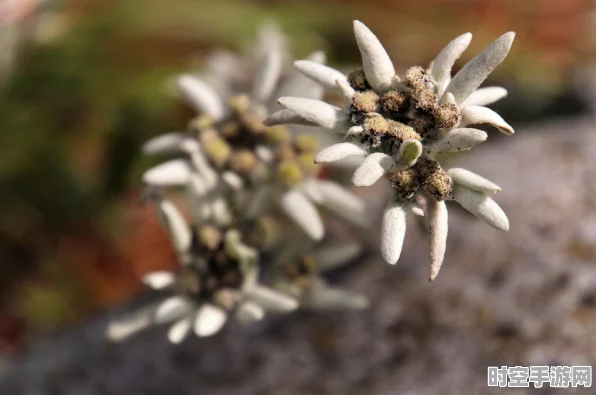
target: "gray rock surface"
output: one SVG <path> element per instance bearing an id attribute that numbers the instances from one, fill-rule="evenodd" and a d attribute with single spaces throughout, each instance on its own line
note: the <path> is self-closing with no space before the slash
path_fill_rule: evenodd
<path id="1" fill-rule="evenodd" d="M 510 217 L 511 232 L 500 233 L 461 210 L 456 203 L 450 203 L 450 232 L 445 263 L 435 283 L 428 283 L 428 240 L 411 217 L 402 257 L 396 266 L 387 266 L 375 252 L 331 279 L 370 297 L 371 309 L 362 312 L 302 313 L 273 318 L 247 329 L 233 324 L 211 339 L 190 338 L 179 347 L 168 344 L 164 328 L 153 328 L 122 344 L 106 344 L 101 334 L 109 318 L 122 313 L 118 310 L 56 337 L 39 339 L 24 357 L 10 363 L 0 378 L 1 395 L 125 395 L 312 394 L 488 394 L 511 393 L 515 390 L 487 388 L 487 365 L 592 365 L 596 359 L 596 157 L 596 122 L 590 119 L 563 120 L 519 131 L 515 137 L 501 138 L 492 130 L 487 144 L 461 156 L 453 165 L 479 173 L 504 188 L 496 199 Z M 594 389 L 517 389 L 514 393 L 594 393 Z"/>

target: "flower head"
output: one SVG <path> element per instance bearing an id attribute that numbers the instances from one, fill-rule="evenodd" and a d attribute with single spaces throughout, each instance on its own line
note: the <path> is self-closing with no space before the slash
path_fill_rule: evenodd
<path id="1" fill-rule="evenodd" d="M 487 139 L 487 133 L 467 126 L 486 122 L 509 136 L 515 131 L 496 113 L 485 106 L 499 100 L 507 94 L 505 89 L 498 87 L 478 88 L 488 75 L 504 60 L 514 39 L 514 32 L 504 34 L 468 63 L 451 79 L 451 68 L 470 43 L 472 34 L 467 33 L 456 38 L 443 49 L 428 68 L 410 67 L 402 78 L 397 76 L 390 58 L 375 35 L 362 22 L 354 21 L 354 33 L 362 58 L 362 67 L 345 75 L 326 66 L 307 61 L 295 61 L 296 69 L 323 86 L 334 90 L 344 98 L 344 106 L 340 108 L 318 100 L 296 97 L 280 97 L 278 102 L 294 114 L 283 119 L 273 116 L 266 120 L 266 124 L 293 122 L 303 124 L 310 123 L 327 129 L 344 137 L 347 141 L 333 145 L 319 152 L 315 159 L 316 163 L 330 163 L 352 155 L 366 157 L 354 173 L 352 180 L 355 186 L 370 186 L 386 175 L 393 188 L 393 197 L 384 213 L 382 224 L 382 255 L 388 263 L 395 264 L 400 257 L 406 226 L 406 211 L 421 212 L 417 202 L 424 201 L 431 244 L 431 281 L 436 277 L 443 261 L 447 232 L 447 212 L 444 200 L 455 200 L 472 213 L 498 229 L 508 230 L 509 224 L 506 215 L 488 195 L 500 190 L 496 185 L 478 175 L 462 169 L 443 170 L 436 154 L 468 150 Z"/>
<path id="2" fill-rule="evenodd" d="M 322 277 L 313 271 L 300 282 L 304 288 L 284 286 L 297 283 L 277 276 L 277 266 L 271 263 L 281 257 L 309 256 L 317 242 L 324 237 L 323 221 L 317 206 L 349 223 L 361 226 L 367 224 L 363 201 L 338 183 L 318 178 L 314 159 L 319 146 L 318 139 L 310 135 L 293 133 L 287 126 L 263 124 L 264 118 L 273 113 L 273 92 L 298 92 L 320 98 L 322 89 L 302 75 L 290 76 L 280 85 L 284 55 L 281 46 L 276 44 L 257 51 L 260 66 L 253 77 L 251 86 L 240 92 L 233 92 L 234 83 L 226 83 L 215 73 L 210 80 L 219 80 L 217 89 L 192 74 L 177 78 L 178 89 L 199 114 L 189 122 L 187 131 L 169 133 L 153 138 L 144 145 L 143 151 L 148 154 L 179 153 L 180 158 L 167 161 L 146 171 L 142 178 L 147 186 L 146 197 L 152 199 L 158 214 L 169 234 L 180 265 L 176 272 L 157 271 L 142 278 L 146 285 L 167 295 L 161 302 L 108 327 L 108 336 L 117 341 L 153 323 L 175 322 L 167 335 L 174 344 L 182 341 L 193 328 L 197 336 L 211 336 L 221 329 L 232 312 L 240 322 L 248 323 L 261 320 L 267 312 L 289 312 L 317 301 L 338 305 L 340 296 L 349 293 L 328 287 Z M 181 189 L 186 191 L 190 223 L 166 196 Z M 351 296 L 344 307 L 361 307 L 366 304 L 361 296 Z M 291 120 L 294 114 L 286 109 L 272 115 L 284 120 Z M 310 59 L 323 60 L 317 52 Z"/>

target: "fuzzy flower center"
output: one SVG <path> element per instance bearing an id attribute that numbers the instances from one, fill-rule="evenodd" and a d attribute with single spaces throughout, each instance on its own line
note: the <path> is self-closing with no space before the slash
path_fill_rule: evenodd
<path id="1" fill-rule="evenodd" d="M 393 157 L 397 156 L 400 146 L 404 141 L 412 139 L 420 141 L 423 145 L 437 140 L 447 131 L 457 125 L 460 115 L 457 105 L 450 103 L 440 103 L 435 92 L 435 80 L 421 67 L 412 67 L 406 71 L 404 79 L 387 92 L 381 95 L 371 88 L 362 69 L 353 70 L 348 76 L 348 81 L 355 90 L 349 110 L 349 120 L 358 132 L 355 136 L 370 152 L 381 152 Z M 450 192 L 452 187 L 450 178 L 441 168 L 438 162 L 430 158 L 420 158 L 416 164 L 405 170 L 390 173 L 389 178 L 399 198 L 404 199 L 411 199 L 419 192 L 424 192 L 439 200 L 445 199 Z"/>

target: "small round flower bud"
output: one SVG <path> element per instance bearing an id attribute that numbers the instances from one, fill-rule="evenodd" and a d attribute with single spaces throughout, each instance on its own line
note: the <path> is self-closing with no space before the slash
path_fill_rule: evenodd
<path id="1" fill-rule="evenodd" d="M 223 167 L 230 157 L 231 152 L 231 148 L 227 142 L 222 138 L 219 135 L 215 130 L 211 129 L 200 132 L 199 138 L 207 157 L 218 167 Z"/>
<path id="2" fill-rule="evenodd" d="M 273 143 L 280 143 L 289 141 L 291 138 L 290 132 L 286 126 L 282 125 L 275 125 L 277 126 L 267 127 L 265 131 L 267 139 Z"/>
<path id="3" fill-rule="evenodd" d="M 232 170 L 240 174 L 246 175 L 252 173 L 255 169 L 257 163 L 257 159 L 255 155 L 251 151 L 247 150 L 240 150 L 232 153 L 230 160 L 230 166 Z"/>
<path id="4" fill-rule="evenodd" d="M 284 161 L 279 164 L 278 173 L 279 179 L 287 186 L 293 186 L 297 184 L 304 179 L 304 173 L 301 167 L 298 162 L 292 161 Z"/>
<path id="5" fill-rule="evenodd" d="M 315 137 L 307 134 L 303 134 L 295 138 L 294 142 L 294 146 L 295 146 L 297 150 L 304 152 L 314 152 L 319 149 L 320 144 L 319 140 Z"/>
<path id="6" fill-rule="evenodd" d="M 372 90 L 366 90 L 368 91 L 357 92 L 353 95 L 352 102 L 352 110 L 354 111 L 366 113 L 373 112 L 378 112 L 379 108 L 380 97 L 377 93 Z"/>
<path id="7" fill-rule="evenodd" d="M 348 73 L 348 81 L 352 88 L 358 91 L 363 91 L 370 88 L 365 76 L 363 68 L 358 68 L 353 70 Z"/>
<path id="8" fill-rule="evenodd" d="M 201 245 L 205 247 L 209 250 L 215 250 L 220 244 L 223 238 L 223 235 L 221 231 L 213 226 L 206 225 L 200 227 L 197 232 L 198 240 Z"/>
<path id="9" fill-rule="evenodd" d="M 451 179 L 446 172 L 440 169 L 428 177 L 425 184 L 423 188 L 428 194 L 432 195 L 435 199 L 440 200 L 446 199 L 452 190 L 452 183 Z"/>
<path id="10" fill-rule="evenodd" d="M 443 129 L 443 128 L 447 129 L 455 127 L 459 120 L 459 111 L 456 105 L 452 103 L 446 103 L 436 108 L 434 114 L 436 127 Z"/>
<path id="11" fill-rule="evenodd" d="M 276 152 L 275 153 L 275 158 L 280 162 L 292 160 L 296 157 L 296 152 L 294 148 L 291 144 L 286 143 L 284 144 L 280 144 L 277 148 Z"/>
<path id="12" fill-rule="evenodd" d="M 383 110 L 393 116 L 395 116 L 402 111 L 406 110 L 406 99 L 403 93 L 393 90 L 391 90 L 383 95 L 381 98 L 381 105 Z"/>
<path id="13" fill-rule="evenodd" d="M 407 200 L 412 198 L 418 191 L 420 187 L 420 183 L 417 176 L 416 172 L 411 168 L 399 172 L 395 172 L 390 174 L 389 179 L 392 186 L 398 198 L 402 200 Z"/>

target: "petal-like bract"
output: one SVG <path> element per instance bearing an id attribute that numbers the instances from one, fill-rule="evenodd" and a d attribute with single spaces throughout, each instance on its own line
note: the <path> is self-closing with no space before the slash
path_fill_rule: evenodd
<path id="1" fill-rule="evenodd" d="M 503 133 L 509 135 L 515 134 L 513 128 L 499 115 L 494 111 L 486 107 L 478 106 L 465 106 L 461 112 L 462 117 L 461 122 L 461 126 L 464 126 L 476 124 L 489 124 L 493 126 Z"/>
<path id="2" fill-rule="evenodd" d="M 486 140 L 488 136 L 484 131 L 478 129 L 468 128 L 458 128 L 450 131 L 429 147 L 429 153 L 445 153 L 461 151 L 470 149 Z"/>
<path id="3" fill-rule="evenodd" d="M 444 201 L 437 201 L 433 199 L 427 199 L 427 211 L 426 216 L 430 239 L 430 281 L 434 280 L 438 274 L 443 262 L 445 253 L 448 230 L 448 214 L 446 205 Z"/>
<path id="4" fill-rule="evenodd" d="M 472 172 L 465 169 L 459 168 L 453 168 L 447 171 L 447 172 L 455 184 L 460 185 L 479 192 L 490 192 L 494 193 L 502 191 L 500 187 L 492 182 Z"/>
<path id="5" fill-rule="evenodd" d="M 453 94 L 458 104 L 463 103 L 484 81 L 488 76 L 506 57 L 512 45 L 515 36 L 515 32 L 508 32 L 497 39 L 463 67 L 453 78 L 450 82 L 445 91 Z"/>
<path id="6" fill-rule="evenodd" d="M 282 97 L 277 100 L 283 106 L 299 115 L 309 121 L 324 128 L 332 130 L 336 128 L 345 119 L 340 108 L 331 105 L 325 102 L 318 100 L 304 98 L 290 97 Z"/>
<path id="7" fill-rule="evenodd" d="M 406 212 L 401 202 L 396 202 L 391 204 L 384 210 L 381 228 L 381 252 L 385 261 L 390 264 L 396 264 L 401 254 L 406 228 Z"/>
<path id="8" fill-rule="evenodd" d="M 227 319 L 227 313 L 222 309 L 214 305 L 209 304 L 205 304 L 200 306 L 196 314 L 194 322 L 194 332 L 199 337 L 207 337 L 216 334 L 224 325 Z"/>
<path id="9" fill-rule="evenodd" d="M 459 36 L 453 40 L 440 52 L 432 63 L 431 72 L 437 83 L 438 89 L 438 94 L 441 95 L 451 77 L 451 71 L 455 62 L 468 47 L 472 38 L 472 33 L 466 33 Z"/>
<path id="10" fill-rule="evenodd" d="M 358 187 L 364 187 L 372 185 L 382 177 L 393 166 L 394 162 L 393 158 L 383 153 L 373 153 L 366 157 L 365 159 L 356 170 L 353 175 L 352 180 L 353 184 Z"/>
<path id="11" fill-rule="evenodd" d="M 310 237 L 314 240 L 322 240 L 324 233 L 323 223 L 315 207 L 303 194 L 296 190 L 290 190 L 283 195 L 280 202 L 280 205 L 283 211 Z"/>
<path id="12" fill-rule="evenodd" d="M 185 97 L 199 113 L 205 113 L 215 120 L 217 121 L 223 119 L 226 114 L 226 110 L 222 101 L 213 89 L 199 79 L 191 75 L 183 75 L 178 78 L 178 88 Z"/>
<path id="13" fill-rule="evenodd" d="M 485 194 L 462 187 L 455 187 L 453 193 L 454 199 L 459 203 L 467 210 L 490 225 L 500 230 L 505 231 L 509 231 L 509 222 L 507 217 L 503 211 L 496 202 Z"/>
<path id="14" fill-rule="evenodd" d="M 315 158 L 315 163 L 329 163 L 337 161 L 345 158 L 351 156 L 365 156 L 367 152 L 360 147 L 352 143 L 338 143 L 326 148 L 317 154 Z"/>
<path id="15" fill-rule="evenodd" d="M 362 58 L 363 67 L 365 75 L 371 87 L 377 91 L 383 93 L 391 89 L 392 85 L 392 79 L 395 74 L 394 66 L 389 56 L 378 39 L 369 28 L 359 21 L 355 20 L 353 26 L 355 36 Z"/>

